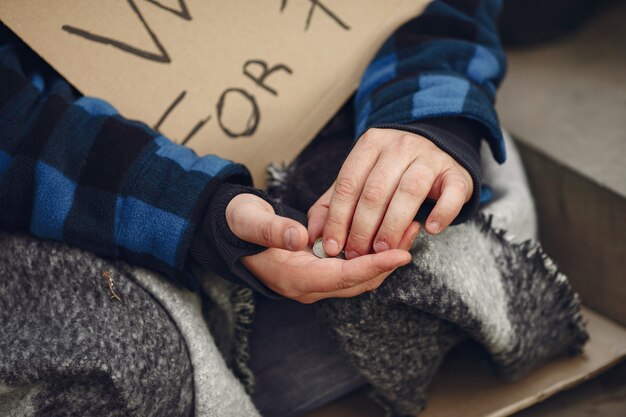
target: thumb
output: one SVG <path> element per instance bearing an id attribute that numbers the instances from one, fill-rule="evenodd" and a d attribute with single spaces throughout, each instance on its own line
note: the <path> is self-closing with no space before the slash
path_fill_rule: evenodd
<path id="1" fill-rule="evenodd" d="M 302 250 L 307 245 L 308 235 L 306 228 L 297 221 L 276 215 L 272 206 L 266 201 L 256 195 L 243 193 L 234 197 L 226 208 L 226 217 L 228 225 L 233 233 L 240 239 L 263 246 L 294 251 Z"/>

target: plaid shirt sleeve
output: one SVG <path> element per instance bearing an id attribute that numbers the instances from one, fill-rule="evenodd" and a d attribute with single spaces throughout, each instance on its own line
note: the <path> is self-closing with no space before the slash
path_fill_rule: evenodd
<path id="1" fill-rule="evenodd" d="M 387 40 L 365 72 L 355 98 L 357 138 L 369 128 L 402 125 L 440 117 L 454 117 L 470 119 L 480 124 L 496 160 L 501 163 L 506 159 L 505 147 L 494 106 L 496 90 L 503 78 L 506 68 L 506 62 L 497 31 L 497 19 L 501 6 L 502 0 L 433 0 L 421 15 L 402 26 Z"/>
<path id="2" fill-rule="evenodd" d="M 251 183 L 249 172 L 242 166 L 212 155 L 199 157 L 190 149 L 177 145 L 143 124 L 123 118 L 107 102 L 78 95 L 70 85 L 48 67 L 42 72 L 32 72 L 27 67 L 32 58 L 24 59 L 22 44 L 6 43 L 0 46 L 0 229 L 29 233 L 40 238 L 58 240 L 86 249 L 103 256 L 119 258 L 157 270 L 171 276 L 185 278 L 183 271 L 192 238 L 213 192 L 221 182 L 226 181 L 247 185 Z"/>

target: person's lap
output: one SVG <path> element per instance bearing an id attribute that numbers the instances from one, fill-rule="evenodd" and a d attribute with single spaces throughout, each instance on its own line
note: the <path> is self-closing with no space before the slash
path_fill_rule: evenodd
<path id="1" fill-rule="evenodd" d="M 141 415 L 159 415 L 158 410 L 170 410 L 165 414 L 188 415 L 193 409 L 193 370 L 184 339 L 160 304 L 130 278 L 131 274 L 124 266 L 57 243 L 41 241 L 28 237 L 2 233 L 0 237 L 2 252 L 0 259 L 0 314 L 3 324 L 3 335 L 0 339 L 3 354 L 0 366 L 0 385 L 13 386 L 19 382 L 20 390 L 4 390 L 2 395 L 15 407 L 85 411 L 96 410 L 103 415 L 123 415 L 131 405 Z M 251 367 L 257 382 L 253 401 L 263 416 L 278 417 L 295 416 L 325 404 L 362 385 L 363 381 L 336 351 L 331 341 L 315 318 L 314 306 L 287 301 L 264 300 L 259 300 L 251 337 Z M 121 296 L 122 302 L 112 299 L 113 291 Z M 160 402 L 146 401 L 154 396 L 161 398 Z M 110 290 L 107 276 L 113 280 L 114 287 Z"/>
<path id="2" fill-rule="evenodd" d="M 2 232 L 0 236 L 0 348 L 0 414 L 33 416 L 82 415 L 122 416 L 127 415 L 157 416 L 164 415 L 189 415 L 193 412 L 194 392 L 193 369 L 185 341 L 166 311 L 132 279 L 128 267 L 58 243 L 42 241 L 22 235 L 13 235 Z"/>
<path id="3" fill-rule="evenodd" d="M 263 416 L 276 417 L 291 417 L 300 415 L 333 401 L 364 385 L 365 381 L 338 351 L 330 337 L 316 317 L 314 304 L 305 305 L 289 300 L 272 300 L 258 296 L 255 317 L 250 340 L 250 366 L 256 380 L 256 389 L 252 396 L 253 401 Z"/>

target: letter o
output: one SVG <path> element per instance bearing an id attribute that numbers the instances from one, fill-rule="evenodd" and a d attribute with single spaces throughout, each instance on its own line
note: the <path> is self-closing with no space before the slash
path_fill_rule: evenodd
<path id="1" fill-rule="evenodd" d="M 254 134 L 258 126 L 260 118 L 259 108 L 257 103 L 255 97 L 243 89 L 239 88 L 227 88 L 221 95 L 216 107 L 217 107 L 217 116 L 218 124 L 225 134 L 232 138 L 235 138 L 245 136 L 250 136 Z M 230 129 L 223 124 L 222 117 L 227 95 L 232 93 L 235 94 L 239 94 L 245 98 L 250 104 L 251 110 L 244 129 L 238 132 Z"/>

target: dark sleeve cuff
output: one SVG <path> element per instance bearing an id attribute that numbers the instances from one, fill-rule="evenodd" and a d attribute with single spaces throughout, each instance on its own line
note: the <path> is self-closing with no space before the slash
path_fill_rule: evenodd
<path id="1" fill-rule="evenodd" d="M 283 297 L 267 287 L 249 272 L 240 261 L 243 257 L 258 254 L 267 248 L 262 246 L 241 240 L 233 234 L 228 225 L 225 214 L 226 207 L 235 196 L 244 193 L 249 193 L 258 196 L 271 204 L 278 215 L 289 217 L 306 225 L 306 215 L 273 201 L 263 192 L 253 187 L 225 183 L 220 185 L 212 197 L 198 229 L 192 241 L 190 251 L 190 259 L 208 268 L 229 281 L 248 287 L 269 298 L 279 299 Z"/>
<path id="2" fill-rule="evenodd" d="M 452 224 L 462 223 L 475 214 L 479 207 L 481 183 L 480 154 L 480 147 L 482 135 L 482 129 L 480 124 L 469 119 L 457 118 L 434 118 L 408 124 L 384 124 L 371 126 L 377 128 L 388 128 L 406 131 L 420 135 L 430 140 L 451 156 L 469 172 L 473 182 L 473 193 L 470 199 L 463 207 L 461 211 Z M 422 205 L 416 217 L 417 221 L 424 222 L 434 207 L 435 201 L 427 200 Z"/>

